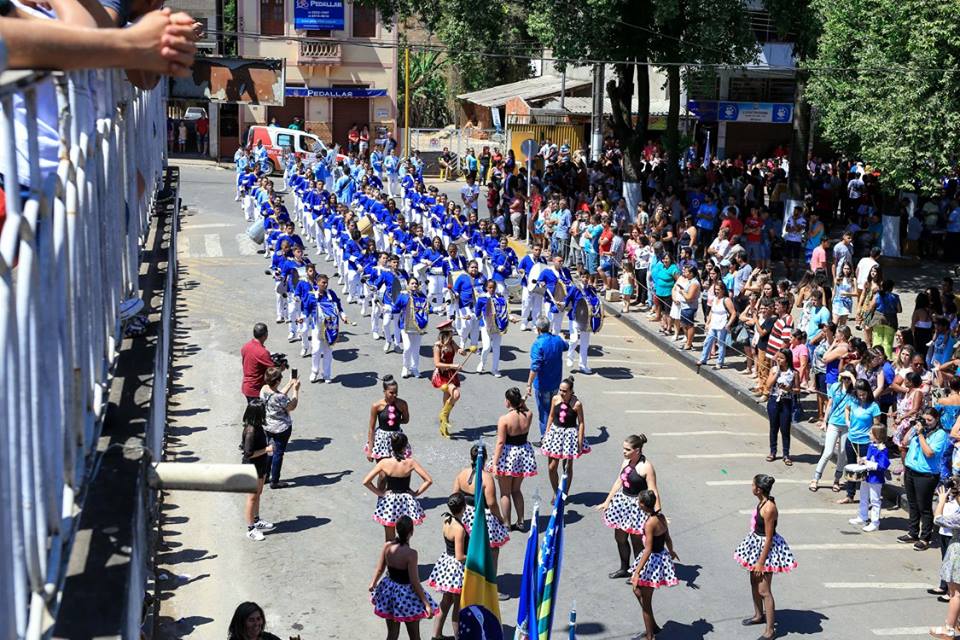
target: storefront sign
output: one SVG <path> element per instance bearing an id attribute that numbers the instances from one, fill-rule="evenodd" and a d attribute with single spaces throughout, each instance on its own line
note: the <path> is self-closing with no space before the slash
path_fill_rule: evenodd
<path id="1" fill-rule="evenodd" d="M 294 12 L 295 30 L 344 30 L 344 0 L 295 0 L 295 8 Z"/>
<path id="2" fill-rule="evenodd" d="M 353 88 L 317 88 L 295 87 L 285 87 L 285 97 L 301 97 L 305 98 L 312 97 L 345 98 L 359 98 L 363 99 L 368 98 L 383 97 L 387 96 L 387 89 Z"/>
<path id="3" fill-rule="evenodd" d="M 702 121 L 709 122 L 715 121 L 759 123 L 788 124 L 792 122 L 794 107 L 793 103 L 762 103 L 719 101 L 696 101 L 690 100 L 687 105 L 690 112 Z"/>

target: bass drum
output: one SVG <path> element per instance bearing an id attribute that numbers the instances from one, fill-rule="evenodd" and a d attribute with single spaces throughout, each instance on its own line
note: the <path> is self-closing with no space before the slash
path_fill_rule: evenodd
<path id="1" fill-rule="evenodd" d="M 374 233 L 375 220 L 374 217 L 368 214 L 363 214 L 357 217 L 357 227 L 361 235 L 369 237 L 373 237 Z"/>
<path id="2" fill-rule="evenodd" d="M 265 237 L 265 230 L 262 220 L 256 220 L 247 228 L 247 235 L 255 244 L 259 245 L 263 244 Z"/>
<path id="3" fill-rule="evenodd" d="M 545 287 L 542 283 L 537 282 L 547 265 L 540 263 L 535 263 L 531 268 L 530 272 L 527 276 L 527 288 L 529 292 L 543 294 Z"/>

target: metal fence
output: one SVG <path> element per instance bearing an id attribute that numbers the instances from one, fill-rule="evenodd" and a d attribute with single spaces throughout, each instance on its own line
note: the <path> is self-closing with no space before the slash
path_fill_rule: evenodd
<path id="1" fill-rule="evenodd" d="M 0 75 L 0 165 L 5 187 L 5 217 L 0 235 L 0 460 L 0 522 L 4 522 L 4 535 L 0 536 L 0 638 L 43 638 L 57 607 L 86 484 L 98 460 L 96 448 L 109 393 L 111 370 L 121 341 L 124 313 L 135 310 L 141 249 L 148 230 L 155 189 L 164 164 L 165 135 L 162 90 L 138 91 L 113 70 L 68 73 L 6 72 Z M 59 140 L 56 166 L 43 163 Z M 143 563 L 145 549 L 133 548 L 130 557 Z"/>
<path id="2" fill-rule="evenodd" d="M 469 147 L 479 156 L 484 146 L 490 147 L 491 151 L 497 148 L 506 155 L 507 147 L 507 138 L 505 133 L 490 129 L 470 128 L 457 128 L 450 126 L 443 129 L 410 129 L 410 141 L 412 149 L 419 150 L 425 165 L 424 174 L 432 176 L 439 175 L 440 169 L 437 161 L 444 147 L 456 155 L 458 170 L 462 168 L 462 162 Z"/>

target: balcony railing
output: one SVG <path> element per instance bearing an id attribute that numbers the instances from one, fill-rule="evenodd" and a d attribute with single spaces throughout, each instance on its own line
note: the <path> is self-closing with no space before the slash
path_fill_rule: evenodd
<path id="1" fill-rule="evenodd" d="M 303 65 L 340 65 L 342 58 L 342 48 L 340 42 L 325 40 L 299 41 L 298 64 Z"/>

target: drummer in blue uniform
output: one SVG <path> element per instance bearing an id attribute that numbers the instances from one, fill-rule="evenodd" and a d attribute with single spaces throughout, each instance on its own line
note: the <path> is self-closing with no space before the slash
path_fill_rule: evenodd
<path id="1" fill-rule="evenodd" d="M 466 272 L 468 267 L 468 262 L 466 258 L 459 254 L 459 249 L 457 244 L 451 244 L 443 261 L 444 278 L 447 284 L 444 294 L 447 316 L 448 319 L 455 320 L 457 308 L 452 293 L 452 285 L 461 272 Z"/>
<path id="2" fill-rule="evenodd" d="M 420 281 L 416 278 L 410 278 L 407 284 L 407 291 L 400 294 L 394 302 L 392 309 L 393 316 L 397 318 L 398 327 L 401 333 L 403 352 L 403 362 L 401 372 L 401 378 L 419 377 L 420 348 L 422 337 L 428 327 L 430 310 L 428 298 L 420 289 Z"/>
<path id="3" fill-rule="evenodd" d="M 509 245 L 509 240 L 507 236 L 501 236 L 499 239 L 499 245 L 493 253 L 491 262 L 492 274 L 492 279 L 496 282 L 497 290 L 500 295 L 507 295 L 505 281 L 513 276 L 513 272 L 519 261 L 515 252 Z"/>
<path id="4" fill-rule="evenodd" d="M 579 285 L 574 284 L 569 288 L 565 302 L 568 317 L 571 323 L 571 330 L 567 358 L 567 365 L 576 370 L 573 358 L 575 351 L 579 349 L 579 372 L 586 374 L 592 373 L 587 361 L 591 335 L 599 331 L 603 322 L 602 307 L 599 295 L 586 278 L 586 270 L 581 267 L 580 277 L 581 281 Z"/>
<path id="5" fill-rule="evenodd" d="M 492 356 L 492 363 L 491 370 L 494 376 L 498 378 L 502 377 L 500 370 L 500 352 L 503 334 L 507 331 L 509 324 L 509 307 L 506 299 L 498 290 L 497 283 L 493 279 L 485 281 L 485 292 L 477 296 L 474 311 L 478 324 L 481 336 L 481 343 L 480 360 L 476 369 L 478 375 L 483 372 L 488 355 Z"/>
<path id="6" fill-rule="evenodd" d="M 556 286 L 561 282 L 563 290 L 568 290 L 572 284 L 572 278 L 570 270 L 563 265 L 563 258 L 559 255 L 553 255 L 548 269 L 543 269 L 538 280 L 544 286 L 544 302 L 549 305 L 550 316 L 552 325 L 552 333 L 560 335 L 562 326 L 564 303 L 566 296 L 565 291 L 561 297 L 559 293 L 561 289 Z"/>
<path id="7" fill-rule="evenodd" d="M 387 154 L 383 161 L 383 170 L 386 176 L 387 192 L 391 198 L 397 195 L 398 185 L 399 160 L 392 148 Z"/>
<path id="8" fill-rule="evenodd" d="M 390 255 L 387 261 L 388 268 L 380 273 L 379 279 L 375 284 L 380 292 L 383 309 L 383 333 L 385 341 L 383 352 L 387 353 L 401 348 L 402 340 L 397 324 L 392 312 L 395 299 L 402 292 L 409 277 L 399 266 L 400 258 L 396 255 Z"/>
<path id="9" fill-rule="evenodd" d="M 470 261 L 467 268 L 467 272 L 460 275 L 453 284 L 452 291 L 457 304 L 457 328 L 460 339 L 461 349 L 478 346 L 479 332 L 478 322 L 474 310 L 477 292 L 484 290 L 486 279 L 480 272 L 476 261 Z"/>
<path id="10" fill-rule="evenodd" d="M 442 241 L 439 237 L 435 236 L 430 246 L 420 255 L 418 263 L 425 266 L 426 279 L 429 284 L 427 294 L 429 296 L 431 312 L 440 313 L 444 305 L 444 293 L 446 286 L 446 277 L 443 266 L 443 262 L 447 254 L 443 247 Z"/>
<path id="11" fill-rule="evenodd" d="M 521 299 L 520 330 L 525 331 L 529 330 L 531 325 L 535 325 L 537 318 L 541 315 L 544 299 L 541 290 L 537 285 L 538 273 L 531 283 L 535 265 L 546 265 L 547 261 L 542 255 L 542 247 L 538 244 L 532 247 L 531 251 L 520 260 L 518 267 L 521 278 Z M 537 269 L 542 271 L 543 267 Z"/>
<path id="12" fill-rule="evenodd" d="M 332 366 L 333 358 L 332 347 L 339 338 L 341 321 L 345 325 L 348 321 L 338 296 L 328 288 L 328 277 L 322 273 L 316 279 L 316 287 L 307 298 L 306 308 L 304 310 L 311 336 L 312 357 L 310 383 L 323 383 L 332 381 Z"/>

